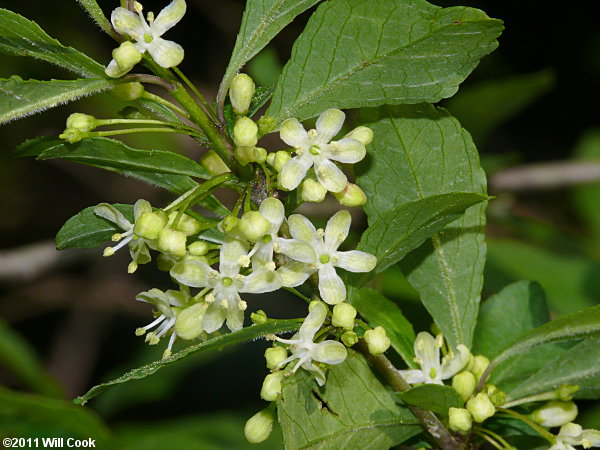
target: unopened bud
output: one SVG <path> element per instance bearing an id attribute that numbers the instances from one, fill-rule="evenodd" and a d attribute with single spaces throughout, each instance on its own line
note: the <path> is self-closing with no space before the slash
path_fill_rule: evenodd
<path id="1" fill-rule="evenodd" d="M 221 225 L 222 232 L 229 233 L 233 231 L 237 228 L 239 223 L 239 219 L 237 217 L 231 216 L 227 216 L 222 220 Z"/>
<path id="2" fill-rule="evenodd" d="M 499 406 L 505 403 L 506 399 L 505 393 L 492 384 L 486 384 L 484 390 L 485 393 L 487 394 L 494 405 Z"/>
<path id="3" fill-rule="evenodd" d="M 346 135 L 345 138 L 351 138 L 357 140 L 366 146 L 372 142 L 373 136 L 373 132 L 370 128 L 363 126 L 359 126 Z"/>
<path id="4" fill-rule="evenodd" d="M 277 172 L 280 172 L 284 165 L 291 160 L 291 156 L 289 152 L 283 150 L 279 150 L 281 151 L 278 151 L 274 154 L 272 166 L 274 167 Z"/>
<path id="5" fill-rule="evenodd" d="M 259 147 L 255 147 L 254 150 L 255 150 L 254 157 L 254 162 L 260 163 L 261 164 L 265 163 L 267 156 L 267 151 L 265 148 Z"/>
<path id="6" fill-rule="evenodd" d="M 163 228 L 160 232 L 158 238 L 158 246 L 161 251 L 171 254 L 177 257 L 183 257 L 186 253 L 186 236 L 183 232 L 174 230 L 169 228 Z"/>
<path id="7" fill-rule="evenodd" d="M 251 147 L 239 146 L 235 148 L 234 155 L 235 157 L 242 166 L 246 166 L 249 163 L 254 161 L 255 153 L 255 147 L 253 146 Z"/>
<path id="8" fill-rule="evenodd" d="M 472 415 L 474 420 L 479 423 L 483 422 L 490 417 L 494 416 L 495 410 L 495 406 L 490 400 L 487 394 L 481 392 L 468 400 L 467 404 L 467 408 Z"/>
<path id="9" fill-rule="evenodd" d="M 187 308 L 184 309 L 177 314 L 175 325 L 175 331 L 180 338 L 187 340 L 191 340 L 196 338 L 201 335 L 203 331 L 202 322 L 203 317 L 208 306 L 206 303 L 196 303 Z"/>
<path id="10" fill-rule="evenodd" d="M 263 116 L 259 118 L 257 123 L 259 128 L 259 135 L 263 136 L 275 130 L 277 125 L 275 118 L 270 116 Z"/>
<path id="11" fill-rule="evenodd" d="M 272 431 L 273 425 L 275 419 L 274 414 L 271 408 L 266 408 L 253 416 L 245 423 L 244 432 L 246 438 L 249 442 L 254 444 L 263 442 L 269 437 Z"/>
<path id="12" fill-rule="evenodd" d="M 449 427 L 454 431 L 458 431 L 467 432 L 471 429 L 472 425 L 472 418 L 471 414 L 467 409 L 450 407 L 449 410 Z"/>
<path id="13" fill-rule="evenodd" d="M 564 402 L 552 401 L 532 412 L 529 416 L 533 421 L 545 427 L 559 427 L 575 420 L 578 413 L 578 409 L 575 403 L 571 401 Z"/>
<path id="14" fill-rule="evenodd" d="M 354 326 L 354 320 L 357 314 L 357 310 L 353 306 L 348 303 L 344 302 L 337 304 L 333 307 L 332 324 L 334 326 L 343 328 L 347 330 L 351 330 Z"/>
<path id="15" fill-rule="evenodd" d="M 573 385 L 565 384 L 557 388 L 556 391 L 558 398 L 563 401 L 568 401 L 572 400 L 573 396 L 573 394 L 579 390 L 579 386 L 577 385 Z"/>
<path id="16" fill-rule="evenodd" d="M 352 183 L 348 183 L 342 191 L 338 193 L 334 193 L 334 195 L 341 205 L 351 207 L 356 206 L 360 206 L 365 204 L 367 200 L 366 194 L 364 192 L 358 185 Z"/>
<path id="17" fill-rule="evenodd" d="M 126 83 L 120 84 L 113 88 L 110 92 L 111 95 L 118 100 L 125 101 L 133 101 L 138 99 L 144 94 L 145 90 L 143 85 L 139 82 L 130 82 Z"/>
<path id="18" fill-rule="evenodd" d="M 105 71 L 108 76 L 115 78 L 119 77 L 130 71 L 133 67 L 141 61 L 142 57 L 142 53 L 136 48 L 135 44 L 129 41 L 125 41 L 117 48 L 112 51 L 112 56 L 116 64 L 116 66 L 111 67 L 111 64 Z"/>
<path id="19" fill-rule="evenodd" d="M 479 380 L 489 365 L 490 363 L 489 359 L 483 355 L 474 355 L 469 362 L 467 369 L 472 372 L 476 379 Z"/>
<path id="20" fill-rule="evenodd" d="M 210 243 L 209 245 L 206 241 L 202 241 L 201 240 L 194 242 L 188 246 L 188 251 L 191 255 L 196 256 L 204 256 L 211 248 Z"/>
<path id="21" fill-rule="evenodd" d="M 229 91 L 229 95 L 234 112 L 239 115 L 243 115 L 247 114 L 255 91 L 255 84 L 250 76 L 241 73 L 236 75 L 232 81 Z"/>
<path id="22" fill-rule="evenodd" d="M 93 116 L 81 113 L 73 113 L 67 118 L 66 123 L 66 129 L 75 129 L 84 132 L 88 132 L 94 130 L 96 127 L 97 119 Z"/>
<path id="23" fill-rule="evenodd" d="M 162 271 L 166 272 L 170 271 L 173 266 L 177 261 L 178 260 L 171 255 L 164 253 L 160 253 L 157 258 L 156 260 L 158 269 Z"/>
<path id="24" fill-rule="evenodd" d="M 258 311 L 251 313 L 250 317 L 251 321 L 255 324 L 259 324 L 266 323 L 268 319 L 268 318 L 266 314 L 263 310 L 258 310 Z"/>
<path id="25" fill-rule="evenodd" d="M 453 377 L 452 382 L 452 386 L 460 395 L 463 401 L 467 401 L 471 397 L 475 391 L 477 382 L 474 375 L 468 371 L 463 371 Z"/>
<path id="26" fill-rule="evenodd" d="M 284 373 L 283 371 L 277 371 L 266 376 L 263 383 L 260 394 L 261 398 L 266 401 L 275 401 L 281 392 L 282 390 L 282 381 Z"/>
<path id="27" fill-rule="evenodd" d="M 243 215 L 238 224 L 238 230 L 251 242 L 255 242 L 267 233 L 270 228 L 270 222 L 262 216 L 261 212 L 255 211 L 249 211 Z"/>
<path id="28" fill-rule="evenodd" d="M 187 236 L 191 236 L 198 233 L 201 227 L 200 222 L 196 219 L 184 213 L 179 218 L 176 225 L 174 227 L 173 225 L 179 213 L 176 211 L 172 211 L 168 217 L 168 225 L 175 230 L 183 232 Z"/>
<path id="29" fill-rule="evenodd" d="M 66 128 L 63 133 L 59 135 L 59 138 L 64 140 L 70 143 L 76 143 L 89 136 L 87 132 L 83 132 L 77 129 Z"/>
<path id="30" fill-rule="evenodd" d="M 239 117 L 236 121 L 233 132 L 233 139 L 236 146 L 247 147 L 252 147 L 256 146 L 258 139 L 258 128 L 255 122 L 251 119 L 247 117 Z"/>
<path id="31" fill-rule="evenodd" d="M 286 359 L 288 354 L 286 349 L 284 347 L 277 346 L 273 347 L 267 348 L 264 354 L 266 362 L 266 365 L 268 369 L 272 370 L 278 367 L 280 363 L 281 363 Z"/>
<path id="32" fill-rule="evenodd" d="M 301 199 L 306 202 L 313 202 L 317 203 L 323 201 L 328 191 L 317 181 L 311 178 L 307 178 L 302 182 L 300 192 Z"/>
<path id="33" fill-rule="evenodd" d="M 136 235 L 145 239 L 152 240 L 158 238 L 161 231 L 167 224 L 168 218 L 166 214 L 162 211 L 151 211 L 149 212 L 145 212 L 140 215 L 135 222 L 134 228 L 134 232 Z"/>
<path id="34" fill-rule="evenodd" d="M 385 329 L 381 326 L 378 326 L 371 330 L 367 330 L 364 335 L 364 338 L 367 343 L 368 349 L 371 354 L 376 356 L 382 354 L 390 347 L 391 343 L 390 339 L 387 337 Z"/>
<path id="35" fill-rule="evenodd" d="M 342 343 L 347 347 L 351 347 L 357 343 L 359 339 L 359 338 L 356 332 L 352 331 L 346 331 L 342 334 L 341 339 Z"/>
<path id="36" fill-rule="evenodd" d="M 202 166 L 213 176 L 217 176 L 226 173 L 230 172 L 229 168 L 218 155 L 214 150 L 209 150 L 202 155 L 199 160 Z"/>

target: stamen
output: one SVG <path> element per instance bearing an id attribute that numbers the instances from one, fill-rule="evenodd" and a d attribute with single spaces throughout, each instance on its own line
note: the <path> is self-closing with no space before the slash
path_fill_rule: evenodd
<path id="1" fill-rule="evenodd" d="M 204 297 L 205 302 L 211 304 L 215 302 L 215 297 L 211 292 Z"/>
<path id="2" fill-rule="evenodd" d="M 275 262 L 271 261 L 266 264 L 266 269 L 269 271 L 274 271 L 276 268 Z"/>
<path id="3" fill-rule="evenodd" d="M 133 261 L 128 265 L 127 272 L 130 274 L 134 273 L 137 269 L 138 267 L 138 263 L 134 261 Z"/>
<path id="4" fill-rule="evenodd" d="M 148 12 L 147 17 L 147 19 L 148 23 L 152 24 L 155 18 L 154 13 L 152 12 Z"/>
<path id="5" fill-rule="evenodd" d="M 312 129 L 308 131 L 308 134 L 309 138 L 314 139 L 318 136 L 318 133 L 316 129 Z"/>
<path id="6" fill-rule="evenodd" d="M 323 228 L 319 228 L 318 230 L 317 228 L 317 235 L 322 238 L 325 234 L 325 232 Z"/>
<path id="7" fill-rule="evenodd" d="M 103 253 L 103 257 L 109 257 L 114 255 L 115 251 L 113 247 L 108 247 L 104 249 Z"/>
<path id="8" fill-rule="evenodd" d="M 247 308 L 247 303 L 245 301 L 241 300 L 238 302 L 238 306 L 241 311 L 245 311 Z"/>
<path id="9" fill-rule="evenodd" d="M 242 255 L 237 259 L 237 263 L 244 268 L 249 267 L 250 263 L 250 257 L 247 255 Z"/>
<path id="10" fill-rule="evenodd" d="M 146 342 L 150 345 L 156 345 L 160 340 L 156 335 L 155 333 L 151 332 L 146 335 L 145 342 Z"/>
<path id="11" fill-rule="evenodd" d="M 236 280 L 239 281 L 243 281 L 245 277 L 245 276 L 241 274 L 237 274 L 235 277 Z"/>
<path id="12" fill-rule="evenodd" d="M 227 299 L 222 299 L 220 303 L 220 306 L 224 309 L 228 309 L 229 307 L 229 305 Z"/>

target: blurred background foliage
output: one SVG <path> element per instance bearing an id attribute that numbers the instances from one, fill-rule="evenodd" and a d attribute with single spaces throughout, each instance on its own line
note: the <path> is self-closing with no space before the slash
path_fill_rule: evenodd
<path id="1" fill-rule="evenodd" d="M 264 406 L 258 395 L 266 370 L 262 356 L 266 343 L 256 342 L 187 360 L 146 379 L 119 386 L 82 408 L 71 405 L 70 399 L 98 383 L 160 357 L 162 349 L 148 347 L 132 332 L 150 320 L 149 307 L 133 300 L 136 294 L 151 287 L 170 288 L 168 276 L 145 266 L 132 276 L 126 274 L 127 256 L 122 253 L 108 260 L 100 257 L 102 250 L 55 252 L 52 239 L 64 221 L 83 208 L 103 201 L 131 203 L 142 197 L 158 205 L 170 199 L 164 193 L 116 175 L 58 160 L 40 162 L 30 159 L 12 159 L 11 152 L 20 142 L 39 135 L 59 135 L 70 112 L 85 112 L 103 118 L 114 117 L 122 105 L 105 93 L 0 127 L 0 199 L 0 369 L 0 436 L 70 436 L 96 438 L 100 448 L 156 449 L 189 448 L 249 448 L 242 435 L 246 418 Z M 510 282 L 522 279 L 539 281 L 546 291 L 553 317 L 600 302 L 600 169 L 590 176 L 588 168 L 600 166 L 600 122 L 596 107 L 600 100 L 600 29 L 596 24 L 598 12 L 576 8 L 551 9 L 536 2 L 499 2 L 487 1 L 433 2 L 441 6 L 465 5 L 483 9 L 488 15 L 505 20 L 506 29 L 498 49 L 484 60 L 454 98 L 442 102 L 474 136 L 490 181 L 490 192 L 497 197 L 489 204 L 488 253 L 484 299 Z M 188 0 L 188 15 L 166 37 L 184 45 L 187 56 L 180 67 L 210 99 L 214 97 L 235 39 L 245 0 Z M 104 63 L 108 63 L 113 44 L 87 17 L 74 0 L 0 0 L 0 5 L 37 22 L 50 35 Z M 246 67 L 260 86 L 273 84 L 306 20 L 305 13 Z M 393 268 L 375 282 L 382 291 L 397 302 L 418 331 L 430 328 L 431 321 L 398 268 Z M 31 59 L 0 56 L 0 78 L 18 74 L 24 78 L 45 79 L 70 77 L 59 69 Z M 125 137 L 133 147 L 171 149 L 197 158 L 201 151 L 189 138 L 156 135 Z M 305 307 L 298 301 L 296 309 L 282 308 L 281 293 L 251 298 L 254 309 L 264 308 L 272 317 L 299 317 Z M 600 406 L 585 404 L 580 421 L 586 427 L 600 427 Z M 281 448 L 280 435 L 276 432 L 261 448 Z M 159 11 L 167 1 L 146 0 L 145 9 Z M 119 3 L 115 0 L 98 1 L 107 14 Z M 320 205 L 310 211 L 317 216 L 330 208 Z"/>

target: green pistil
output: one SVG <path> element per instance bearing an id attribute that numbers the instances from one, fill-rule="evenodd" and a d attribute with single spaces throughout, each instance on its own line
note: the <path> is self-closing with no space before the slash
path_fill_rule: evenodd
<path id="1" fill-rule="evenodd" d="M 267 234 L 262 237 L 262 242 L 266 244 L 267 243 L 271 242 L 272 240 L 272 236 Z"/>
<path id="2" fill-rule="evenodd" d="M 331 259 L 329 255 L 324 255 L 320 256 L 320 259 L 319 259 L 322 264 L 326 264 L 330 262 L 330 258 Z"/>
<path id="3" fill-rule="evenodd" d="M 147 43 L 151 43 L 153 40 L 153 36 L 151 34 L 145 33 L 144 36 L 144 41 Z"/>
<path id="4" fill-rule="evenodd" d="M 436 370 L 433 366 L 430 370 L 430 371 L 429 375 L 431 379 L 435 379 L 437 374 Z"/>
<path id="5" fill-rule="evenodd" d="M 228 277 L 224 277 L 222 280 L 223 285 L 225 286 L 229 286 L 231 285 L 233 281 L 232 279 Z"/>
<path id="6" fill-rule="evenodd" d="M 310 148 L 310 151 L 312 155 L 318 155 L 320 154 L 320 150 L 319 146 L 315 145 Z"/>

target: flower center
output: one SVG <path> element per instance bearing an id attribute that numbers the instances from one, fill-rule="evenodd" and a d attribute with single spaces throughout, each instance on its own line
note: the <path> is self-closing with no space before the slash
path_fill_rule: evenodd
<path id="1" fill-rule="evenodd" d="M 268 234 L 266 235 L 264 235 L 261 239 L 264 244 L 268 243 L 272 241 L 272 236 Z"/>
<path id="2" fill-rule="evenodd" d="M 437 374 L 436 368 L 432 367 L 429 372 L 429 376 L 431 379 L 435 379 Z"/>
<path id="3" fill-rule="evenodd" d="M 331 259 L 329 255 L 321 255 L 319 259 L 319 260 L 322 264 L 326 264 L 329 263 Z"/>
<path id="4" fill-rule="evenodd" d="M 145 42 L 147 43 L 151 43 L 153 40 L 153 36 L 151 34 L 147 33 L 145 33 L 143 37 Z"/>
<path id="5" fill-rule="evenodd" d="M 223 285 L 225 286 L 229 286 L 231 285 L 233 281 L 232 279 L 228 277 L 224 277 L 222 280 Z"/>
<path id="6" fill-rule="evenodd" d="M 310 153 L 313 155 L 318 155 L 320 154 L 320 150 L 319 146 L 315 145 L 310 148 Z"/>

